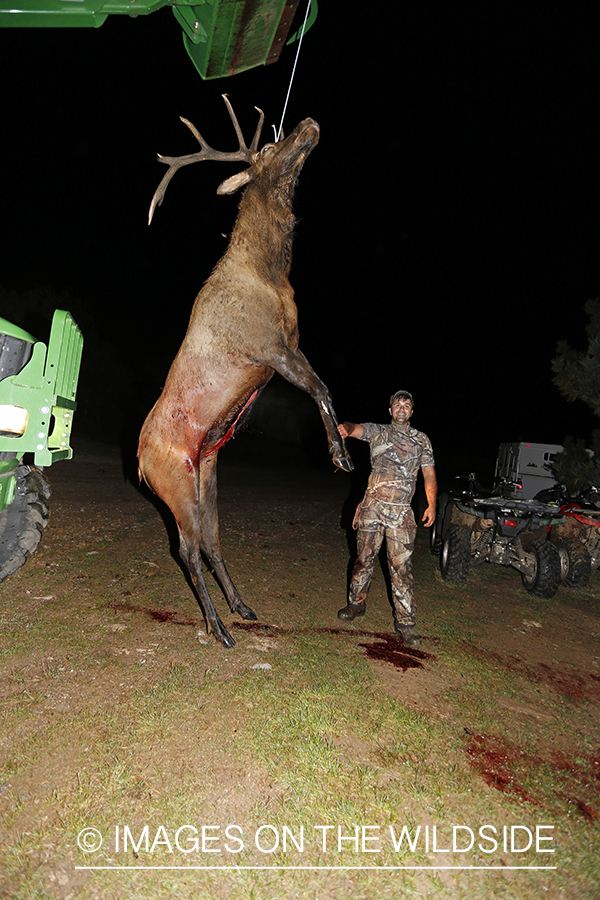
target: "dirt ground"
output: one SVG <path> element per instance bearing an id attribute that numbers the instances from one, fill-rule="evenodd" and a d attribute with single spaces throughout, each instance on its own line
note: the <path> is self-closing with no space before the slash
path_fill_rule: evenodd
<path id="1" fill-rule="evenodd" d="M 173 577 L 179 574 L 176 531 L 170 513 L 136 482 L 133 458 L 124 463 L 119 449 L 83 441 L 74 459 L 49 469 L 53 491 L 50 522 L 38 551 L 21 570 L 0 586 L 0 601 L 4 623 L 12 618 L 35 619 L 35 609 L 57 600 L 53 590 L 65 569 L 87 611 L 85 627 L 102 629 L 104 650 L 137 663 L 146 655 L 149 673 L 163 663 L 173 664 L 203 643 L 211 657 L 217 648 L 205 631 L 203 616 L 188 585 L 178 583 L 175 608 L 168 609 Z M 369 615 L 350 627 L 341 627 L 335 613 L 344 603 L 352 547 L 347 524 L 354 505 L 349 475 L 282 461 L 249 460 L 234 453 L 220 461 L 219 496 L 221 542 L 227 564 L 243 596 L 270 633 L 234 617 L 209 575 L 207 580 L 219 613 L 240 646 L 267 647 L 269 642 L 295 631 L 299 618 L 296 607 L 306 603 L 317 585 L 322 627 L 375 641 L 368 653 L 387 691 L 418 709 L 444 715 L 438 697 L 458 676 L 437 666 L 411 666 L 411 653 L 398 656 L 384 578 L 378 571 L 371 591 Z M 546 696 L 558 694 L 576 700 L 600 700 L 600 609 L 575 592 L 560 588 L 557 601 L 543 605 L 543 620 L 538 621 L 524 592 L 522 606 L 504 601 L 506 579 L 519 585 L 521 577 L 513 570 L 497 571 L 498 579 L 486 581 L 486 603 L 477 589 L 459 593 L 458 606 L 436 605 L 435 592 L 419 589 L 418 566 L 416 577 L 422 652 L 436 654 L 436 623 L 445 620 L 468 631 L 469 639 L 489 661 L 496 653 L 500 663 L 531 677 L 531 697 L 510 711 L 547 722 Z M 56 711 L 71 711 L 96 697 L 107 697 L 107 684 L 83 684 L 64 668 L 54 699 Z M 39 668 L 61 661 L 10 657 L 10 668 L 20 672 L 19 690 L 34 688 Z M 261 587 L 277 569 L 300 575 L 300 589 L 283 592 Z M 415 558 L 436 569 L 427 551 L 429 533 L 420 527 Z M 0 749 L 13 740 L 6 735 L 0 738 Z M 151 592 L 155 605 L 139 601 Z M 320 558 L 317 566 L 310 566 L 315 552 Z M 589 727 L 582 712 L 581 729 Z"/>
<path id="2" fill-rule="evenodd" d="M 472 588 L 449 594 L 428 551 L 428 534 L 420 527 L 415 558 L 421 651 L 407 651 L 392 634 L 392 620 L 383 573 L 376 572 L 367 617 L 349 627 L 337 621 L 336 612 L 344 604 L 351 552 L 348 524 L 355 489 L 350 476 L 284 461 L 275 464 L 233 453 L 220 461 L 219 500 L 222 546 L 228 567 L 244 599 L 258 614 L 258 623 L 245 623 L 231 615 L 212 578 L 206 578 L 218 611 L 238 643 L 228 652 L 207 635 L 204 620 L 177 561 L 176 540 L 171 515 L 136 485 L 131 463 L 124 466 L 119 449 L 82 442 L 73 460 L 51 467 L 51 518 L 40 547 L 22 569 L 0 586 L 0 623 L 4 634 L 32 627 L 46 609 L 82 638 L 80 647 L 63 648 L 58 641 L 42 652 L 16 651 L 0 659 L 0 704 L 34 702 L 43 693 L 44 702 L 10 729 L 0 730 L 0 763 L 15 753 L 25 740 L 86 708 L 109 707 L 133 689 L 158 682 L 177 666 L 195 658 L 204 673 L 227 662 L 229 677 L 247 668 L 268 667 L 269 651 L 290 644 L 299 630 L 310 628 L 330 632 L 332 644 L 348 640 L 361 646 L 387 694 L 437 719 L 449 721 L 455 716 L 447 694 L 461 680 L 461 672 L 438 661 L 436 652 L 444 626 L 463 629 L 471 651 L 491 664 L 528 677 L 528 694 L 498 700 L 509 718 L 551 726 L 558 709 L 548 699 L 563 698 L 579 706 L 579 735 L 597 738 L 600 695 L 600 600 L 561 588 L 554 601 L 535 602 L 522 591 L 522 605 L 505 588 L 520 584 L 520 575 L 509 569 L 485 580 L 485 596 L 475 573 Z M 222 818 L 249 807 L 264 784 L 250 793 L 237 772 L 223 762 L 215 763 L 220 791 L 213 801 Z M 224 725 L 208 710 L 203 721 L 206 741 Z M 574 746 L 557 735 L 553 759 L 567 759 Z M 61 761 L 54 761 L 55 771 L 40 772 L 40 785 L 61 779 Z M 339 747 L 360 760 L 361 744 L 345 746 L 340 734 Z M 595 820 L 599 811 L 584 802 L 581 814 Z M 73 896 L 77 886 L 69 881 L 67 892 L 51 892 L 51 896 Z"/>
<path id="3" fill-rule="evenodd" d="M 90 604 L 104 600 L 121 621 L 112 623 L 116 646 L 123 644 L 123 622 L 144 623 L 147 636 L 164 641 L 165 623 L 188 627 L 167 630 L 178 638 L 172 645 L 188 651 L 191 629 L 202 631 L 206 626 L 191 590 L 182 589 L 178 595 L 178 613 L 147 608 L 141 613 L 138 602 L 149 583 L 157 584 L 178 570 L 176 532 L 170 512 L 136 481 L 133 459 L 124 464 L 119 449 L 86 442 L 71 462 L 55 465 L 49 473 L 53 490 L 51 520 L 38 552 L 12 581 L 15 588 L 30 580 L 40 587 L 40 596 L 30 598 L 33 604 L 47 603 L 39 576 L 54 572 L 75 554 L 92 564 L 101 561 L 102 580 L 98 583 L 95 571 L 74 575 Z M 267 571 L 306 569 L 307 588 L 317 573 L 323 626 L 338 629 L 337 609 L 344 604 L 353 541 L 348 525 L 356 491 L 347 475 L 285 460 L 250 459 L 234 452 L 219 462 L 219 507 L 221 540 L 225 559 L 245 599 L 258 615 L 258 620 L 283 635 L 296 627 L 295 605 L 307 603 L 307 596 L 260 590 Z M 477 589 L 459 594 L 459 607 L 438 608 L 430 590 L 419 590 L 418 569 L 416 578 L 422 651 L 436 653 L 435 621 L 446 617 L 458 628 L 457 609 L 470 639 L 489 660 L 495 654 L 518 672 L 529 672 L 536 687 L 529 706 L 518 711 L 544 719 L 544 692 L 554 692 L 576 699 L 600 699 L 600 608 L 578 592 L 560 588 L 554 602 L 542 604 L 543 622 L 531 614 L 531 598 L 522 591 L 523 605 L 505 603 L 506 585 L 521 585 L 518 572 L 494 568 L 497 579 L 487 579 L 485 604 Z M 448 674 L 407 666 L 401 683 L 403 699 L 424 710 L 430 707 Z M 366 636 L 391 631 L 391 612 L 381 571 L 376 573 L 370 599 L 369 615 L 346 630 L 355 635 L 362 630 Z M 220 615 L 240 643 L 258 640 L 257 631 L 232 615 L 210 576 L 206 577 Z M 399 664 L 378 662 L 373 650 L 373 663 L 393 694 Z M 428 532 L 420 527 L 416 555 L 437 572 L 437 567 L 427 552 Z M 335 564 L 318 565 L 318 573 L 307 566 L 313 549 L 330 555 Z M 132 545 L 138 561 L 132 568 Z M 212 647 L 212 638 L 199 636 Z"/>

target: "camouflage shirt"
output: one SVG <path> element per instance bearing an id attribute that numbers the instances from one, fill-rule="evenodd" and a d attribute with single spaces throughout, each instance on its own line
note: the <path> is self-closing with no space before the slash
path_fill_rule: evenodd
<path id="1" fill-rule="evenodd" d="M 430 440 L 426 435 L 409 425 L 404 428 L 391 423 L 387 425 L 363 423 L 364 433 L 361 439 L 369 443 L 372 469 L 365 498 L 373 497 L 391 504 L 409 505 L 414 494 L 417 475 L 420 468 L 434 466 L 434 459 Z"/>

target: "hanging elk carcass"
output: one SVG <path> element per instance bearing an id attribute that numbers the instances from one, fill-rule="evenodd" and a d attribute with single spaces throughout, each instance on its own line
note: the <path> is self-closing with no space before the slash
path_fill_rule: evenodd
<path id="1" fill-rule="evenodd" d="M 291 206 L 296 183 L 302 166 L 319 138 L 319 125 L 310 118 L 303 120 L 286 139 L 257 148 L 264 118 L 262 110 L 252 143 L 248 148 L 230 103 L 223 95 L 239 142 L 239 149 L 230 153 L 212 150 L 191 123 L 183 119 L 201 145 L 201 151 L 182 157 L 158 157 L 170 166 L 152 200 L 149 221 L 162 200 L 170 179 L 180 167 L 202 160 L 243 161 L 249 166 L 224 181 L 216 193 L 228 195 L 243 187 L 237 219 L 226 251 L 196 298 L 185 337 L 168 375 L 161 395 L 148 416 L 140 434 L 138 454 L 140 474 L 156 494 L 170 507 L 178 526 L 181 558 L 189 571 L 210 632 L 228 648 L 235 643 L 216 612 L 202 575 L 201 554 L 205 557 L 218 580 L 232 611 L 249 620 L 257 617 L 242 600 L 225 567 L 219 544 L 216 475 L 218 449 L 231 437 L 238 419 L 276 371 L 315 400 L 323 419 L 334 464 L 347 472 L 353 467 L 337 428 L 337 422 L 328 391 L 298 347 L 297 309 L 289 279 L 294 222 Z"/>

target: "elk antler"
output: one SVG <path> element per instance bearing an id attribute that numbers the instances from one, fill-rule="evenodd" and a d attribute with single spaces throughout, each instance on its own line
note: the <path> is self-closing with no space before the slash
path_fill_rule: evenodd
<path id="1" fill-rule="evenodd" d="M 179 157 L 168 157 L 158 154 L 159 161 L 169 165 L 169 169 L 160 183 L 154 195 L 150 206 L 148 223 L 151 223 L 154 211 L 162 202 L 169 182 L 178 169 L 188 164 L 204 160 L 233 161 L 243 161 L 251 163 L 254 155 L 257 151 L 264 119 L 263 111 L 255 107 L 260 114 L 259 121 L 250 147 L 246 146 L 239 124 L 229 100 L 227 94 L 222 94 L 223 98 L 227 107 L 239 141 L 239 147 L 238 151 L 225 152 L 215 150 L 209 146 L 192 123 L 180 116 L 181 121 L 185 123 L 197 139 L 202 149 L 197 153 Z"/>

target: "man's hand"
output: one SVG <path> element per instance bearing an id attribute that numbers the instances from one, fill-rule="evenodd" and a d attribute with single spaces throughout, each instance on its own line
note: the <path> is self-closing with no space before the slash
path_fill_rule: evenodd
<path id="1" fill-rule="evenodd" d="M 422 521 L 425 527 L 429 527 L 433 525 L 435 520 L 436 514 L 436 506 L 430 506 L 426 509 L 422 519 Z"/>
<path id="2" fill-rule="evenodd" d="M 364 426 L 353 423 L 346 422 L 338 424 L 338 431 L 342 438 L 352 437 L 360 439 L 364 432 Z"/>

